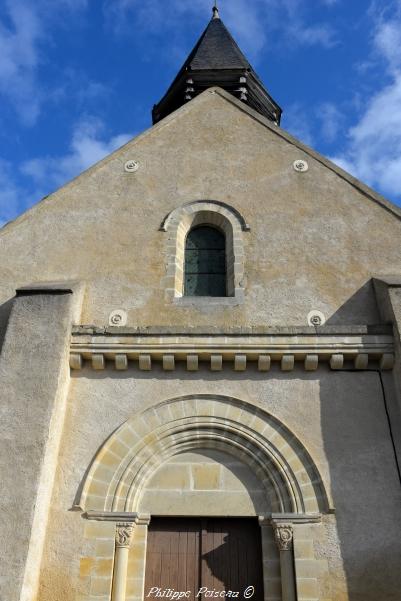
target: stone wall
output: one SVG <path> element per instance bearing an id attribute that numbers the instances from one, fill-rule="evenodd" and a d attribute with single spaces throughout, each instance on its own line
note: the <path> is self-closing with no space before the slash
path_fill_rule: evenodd
<path id="1" fill-rule="evenodd" d="M 96 454 L 116 428 L 148 407 L 157 406 L 162 400 L 180 396 L 184 388 L 189 394 L 205 393 L 219 395 L 223 391 L 265 410 L 288 427 L 305 446 L 318 467 L 333 503 L 336 514 L 327 514 L 322 523 L 303 528 L 298 545 L 312 549 L 307 541 L 312 539 L 314 564 L 313 582 L 305 582 L 305 586 L 319 591 L 319 600 L 346 601 L 376 601 L 385 594 L 386 601 L 396 601 L 401 583 L 396 561 L 401 549 L 398 533 L 400 492 L 399 482 L 379 378 L 376 372 L 333 373 L 322 366 L 317 373 L 307 374 L 299 370 L 286 374 L 274 369 L 268 374 L 236 374 L 231 371 L 214 374 L 202 369 L 195 374 L 178 370 L 170 374 L 156 368 L 146 375 L 133 370 L 120 374 L 107 370 L 99 374 L 89 369 L 73 373 L 65 429 L 59 462 L 64 468 L 59 471 L 53 496 L 38 601 L 53 601 L 55 597 L 68 601 L 76 601 L 76 594 L 81 601 L 107 601 L 107 592 L 97 592 L 97 578 L 111 578 L 109 561 L 113 543 L 114 525 L 84 521 L 79 511 L 69 511 L 79 500 L 88 469 Z M 308 580 L 308 565 L 298 556 L 299 577 Z M 79 557 L 85 577 L 85 581 L 79 580 Z M 101 548 L 107 555 L 102 560 L 98 553 Z"/>

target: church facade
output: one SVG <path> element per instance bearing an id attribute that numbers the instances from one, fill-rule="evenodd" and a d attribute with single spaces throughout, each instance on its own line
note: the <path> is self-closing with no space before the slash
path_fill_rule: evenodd
<path id="1" fill-rule="evenodd" d="M 214 8 L 213 18 L 164 98 L 152 110 L 155 125 L 0 230 L 0 376 L 1 380 L 0 599 L 6 601 L 141 601 L 145 599 L 237 598 L 258 601 L 399 601 L 401 597 L 401 475 L 401 355 L 401 210 L 281 129 L 281 111 L 235 43 Z"/>

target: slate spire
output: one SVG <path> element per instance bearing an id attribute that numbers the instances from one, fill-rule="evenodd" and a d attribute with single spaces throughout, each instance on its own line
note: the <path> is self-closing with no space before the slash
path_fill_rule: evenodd
<path id="1" fill-rule="evenodd" d="M 270 120 L 279 125 L 282 111 L 279 106 L 268 93 L 265 87 L 225 26 L 220 17 L 216 1 L 213 7 L 213 15 L 211 20 L 165 95 L 153 109 L 152 114 L 154 124 L 208 88 L 215 86 L 221 87 Z"/>

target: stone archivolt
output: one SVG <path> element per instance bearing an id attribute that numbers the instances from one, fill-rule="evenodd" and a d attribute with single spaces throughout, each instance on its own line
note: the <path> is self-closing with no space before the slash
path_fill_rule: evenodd
<path id="1" fill-rule="evenodd" d="M 266 512 L 305 514 L 331 512 L 332 506 L 317 467 L 307 450 L 290 430 L 270 414 L 252 405 L 231 397 L 211 395 L 191 395 L 166 401 L 149 409 L 124 423 L 105 443 L 95 458 L 86 478 L 79 503 L 80 508 L 86 511 L 127 512 L 139 511 L 142 493 L 148 480 L 161 465 L 174 455 L 202 448 L 219 450 L 231 454 L 244 462 L 261 482 L 266 492 Z"/>

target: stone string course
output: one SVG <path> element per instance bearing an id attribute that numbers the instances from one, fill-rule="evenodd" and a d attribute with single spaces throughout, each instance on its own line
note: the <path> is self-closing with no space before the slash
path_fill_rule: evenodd
<path id="1" fill-rule="evenodd" d="M 175 332 L 165 328 L 96 328 L 89 326 L 78 326 L 73 328 L 70 351 L 70 366 L 72 370 L 80 370 L 85 366 L 99 371 L 110 367 L 120 371 L 135 367 L 142 371 L 151 371 L 155 365 L 160 365 L 164 371 L 173 371 L 180 365 L 193 372 L 199 370 L 202 365 L 213 371 L 221 371 L 225 365 L 236 371 L 243 372 L 252 364 L 261 372 L 268 372 L 275 364 L 283 371 L 291 371 L 299 366 L 306 371 L 316 371 L 321 363 L 329 365 L 332 370 L 347 369 L 363 370 L 370 369 L 392 370 L 394 365 L 394 343 L 391 329 L 385 326 L 360 326 L 345 328 L 322 327 L 318 328 L 232 328 L 225 332 L 193 328 Z"/>

